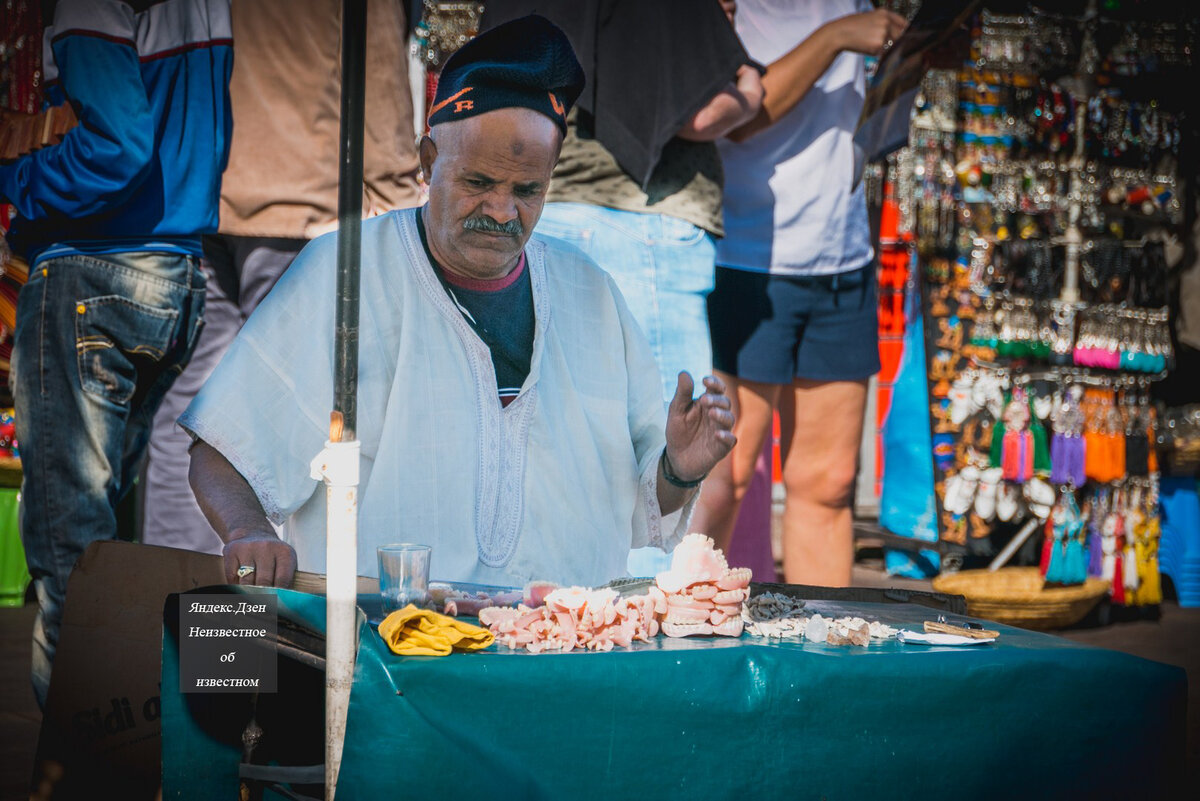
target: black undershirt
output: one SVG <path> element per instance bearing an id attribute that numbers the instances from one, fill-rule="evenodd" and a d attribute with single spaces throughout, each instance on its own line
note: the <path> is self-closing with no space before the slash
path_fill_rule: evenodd
<path id="1" fill-rule="evenodd" d="M 522 255 L 518 274 L 512 282 L 496 281 L 497 288 L 485 287 L 488 282 L 448 276 L 447 271 L 438 264 L 429 247 L 422 213 L 419 209 L 416 214 L 418 231 L 426 254 L 443 288 L 491 353 L 501 404 L 506 407 L 518 394 L 530 370 L 535 327 L 535 315 L 527 259 Z"/>

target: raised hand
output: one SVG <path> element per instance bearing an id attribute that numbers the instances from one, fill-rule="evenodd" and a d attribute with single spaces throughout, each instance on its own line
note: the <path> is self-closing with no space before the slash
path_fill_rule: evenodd
<path id="1" fill-rule="evenodd" d="M 726 396 L 724 383 L 713 375 L 704 378 L 705 393 L 693 400 L 694 381 L 686 371 L 678 374 L 676 393 L 669 406 L 666 428 L 666 450 L 674 475 L 686 481 L 702 478 L 731 450 L 737 440 L 732 431 L 734 421 L 730 399 Z"/>
<path id="2" fill-rule="evenodd" d="M 870 55 L 878 56 L 898 38 L 907 26 L 907 20 L 902 16 L 887 9 L 879 8 L 873 11 L 845 16 L 828 23 L 826 27 L 835 34 L 839 49 Z"/>

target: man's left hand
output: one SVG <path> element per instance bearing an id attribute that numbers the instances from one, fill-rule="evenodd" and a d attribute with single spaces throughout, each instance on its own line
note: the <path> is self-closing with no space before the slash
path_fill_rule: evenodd
<path id="1" fill-rule="evenodd" d="M 676 393 L 669 406 L 665 433 L 667 454 L 675 475 L 682 480 L 693 480 L 706 475 L 734 446 L 736 438 L 732 432 L 734 421 L 730 399 L 726 396 L 724 383 L 715 376 L 704 377 L 703 382 L 706 392 L 697 399 L 693 399 L 694 381 L 686 371 L 678 374 Z"/>

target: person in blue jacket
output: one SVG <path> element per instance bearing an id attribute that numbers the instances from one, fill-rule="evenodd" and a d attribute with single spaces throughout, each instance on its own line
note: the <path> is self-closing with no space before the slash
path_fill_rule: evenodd
<path id="1" fill-rule="evenodd" d="M 229 0 L 58 0 L 45 38 L 44 71 L 50 103 L 71 102 L 80 123 L 57 145 L 36 151 L 0 168 L 0 200 L 13 204 L 18 215 L 9 232 L 9 245 L 31 265 L 29 279 L 19 295 L 11 375 L 23 469 L 21 534 L 39 605 L 34 633 L 33 684 L 40 705 L 45 702 L 70 570 L 89 543 L 117 536 L 116 504 L 133 485 L 147 442 L 150 422 L 163 395 L 189 359 L 203 315 L 204 277 L 200 267 L 202 234 L 217 230 L 219 180 L 227 159 L 231 125 L 228 85 L 233 62 Z"/>

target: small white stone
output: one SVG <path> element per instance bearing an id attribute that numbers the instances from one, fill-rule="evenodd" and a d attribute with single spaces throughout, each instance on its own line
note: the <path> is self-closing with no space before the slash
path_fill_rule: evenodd
<path id="1" fill-rule="evenodd" d="M 820 643 L 826 641 L 829 630 L 829 622 L 818 614 L 809 619 L 805 631 L 805 638 L 811 641 Z"/>

